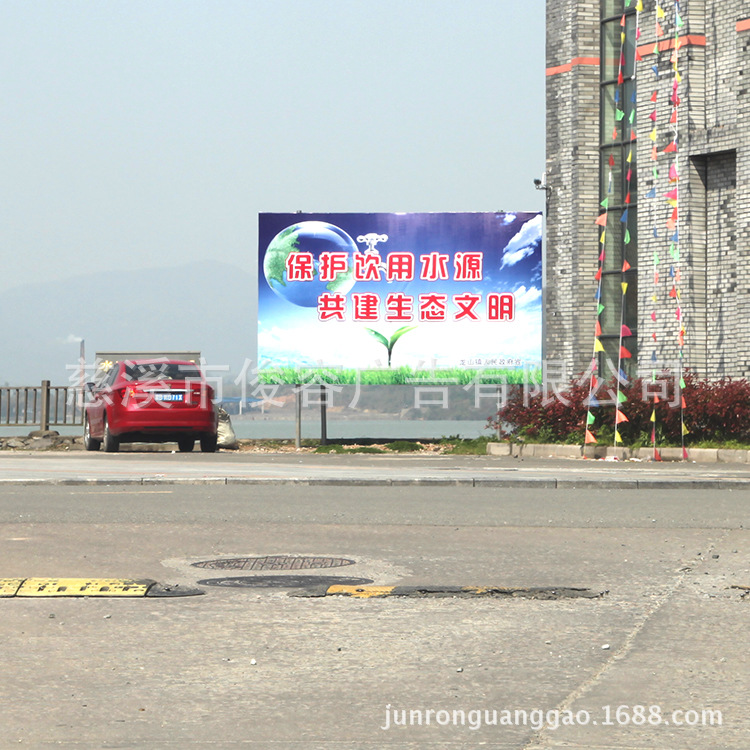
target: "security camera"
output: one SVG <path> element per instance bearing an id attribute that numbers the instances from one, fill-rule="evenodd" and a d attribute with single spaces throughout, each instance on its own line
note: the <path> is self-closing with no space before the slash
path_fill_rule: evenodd
<path id="1" fill-rule="evenodd" d="M 537 178 L 533 180 L 534 185 L 538 188 L 540 188 L 542 184 L 542 180 Z"/>

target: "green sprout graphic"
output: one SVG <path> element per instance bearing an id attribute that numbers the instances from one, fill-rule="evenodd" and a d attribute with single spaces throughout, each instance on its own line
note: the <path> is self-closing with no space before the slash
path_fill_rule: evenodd
<path id="1" fill-rule="evenodd" d="M 388 367 L 391 368 L 391 358 L 394 345 L 404 334 L 417 328 L 417 326 L 404 326 L 396 331 L 389 340 L 382 334 L 370 328 L 365 328 L 366 331 L 386 347 L 388 354 Z"/>

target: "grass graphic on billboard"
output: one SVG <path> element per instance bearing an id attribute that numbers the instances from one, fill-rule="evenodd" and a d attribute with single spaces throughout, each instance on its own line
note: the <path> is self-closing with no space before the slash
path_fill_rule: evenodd
<path id="1" fill-rule="evenodd" d="M 313 383 L 343 385 L 443 385 L 498 384 L 540 384 L 542 379 L 541 368 L 490 368 L 484 369 L 470 368 L 416 369 L 407 366 L 399 368 L 362 370 L 301 367 L 275 367 L 261 369 L 258 374 L 259 382 L 266 384 L 306 384 Z"/>

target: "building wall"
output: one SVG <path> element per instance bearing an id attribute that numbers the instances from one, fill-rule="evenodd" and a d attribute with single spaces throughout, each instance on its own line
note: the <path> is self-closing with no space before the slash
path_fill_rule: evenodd
<path id="1" fill-rule="evenodd" d="M 548 187 L 546 254 L 545 340 L 547 361 L 563 361 L 571 377 L 589 367 L 593 349 L 593 336 L 596 314 L 594 299 L 596 288 L 595 276 L 598 260 L 598 236 L 592 221 L 598 202 L 599 76 L 599 0 L 549 0 L 547 7 L 547 132 L 546 183 Z"/>
<path id="2" fill-rule="evenodd" d="M 671 157 L 663 151 L 670 141 L 669 118 L 673 79 L 671 43 L 674 17 L 673 3 L 663 0 L 665 36 L 657 40 L 654 0 L 643 0 L 638 45 L 643 58 L 637 71 L 638 287 L 638 333 L 639 371 L 644 375 L 656 366 L 680 366 L 679 334 L 681 322 L 685 328 L 682 365 L 708 378 L 750 376 L 750 132 L 746 125 L 750 116 L 750 10 L 746 0 L 681 0 L 683 18 L 677 60 L 680 73 L 678 119 L 679 259 L 672 257 L 666 223 L 672 209 L 663 196 L 675 186 L 667 181 Z M 547 183 L 550 189 L 547 222 L 546 357 L 564 361 L 573 375 L 590 364 L 596 319 L 595 280 L 599 251 L 599 233 L 594 221 L 599 210 L 599 68 L 600 0 L 547 0 Z M 651 123 L 647 116 L 657 109 L 657 162 L 652 161 Z M 674 284 L 680 291 L 680 305 L 670 293 Z M 658 56 L 652 49 L 658 40 L 663 48 Z M 656 105 L 650 100 L 656 90 Z"/>

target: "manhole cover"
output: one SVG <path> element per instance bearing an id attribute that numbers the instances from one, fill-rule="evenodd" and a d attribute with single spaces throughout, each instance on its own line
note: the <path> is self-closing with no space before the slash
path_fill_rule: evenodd
<path id="1" fill-rule="evenodd" d="M 198 585 L 229 587 L 276 588 L 282 589 L 291 588 L 303 588 L 313 586 L 331 586 L 335 585 L 358 586 L 373 584 L 372 579 L 356 578 L 349 578 L 333 576 L 299 575 L 276 575 L 274 576 L 245 576 L 200 580 Z"/>
<path id="2" fill-rule="evenodd" d="M 199 568 L 221 570 L 274 571 L 319 569 L 336 568 L 355 564 L 354 560 L 343 558 L 303 556 L 278 556 L 252 557 L 213 560 L 194 563 L 192 565 Z"/>

